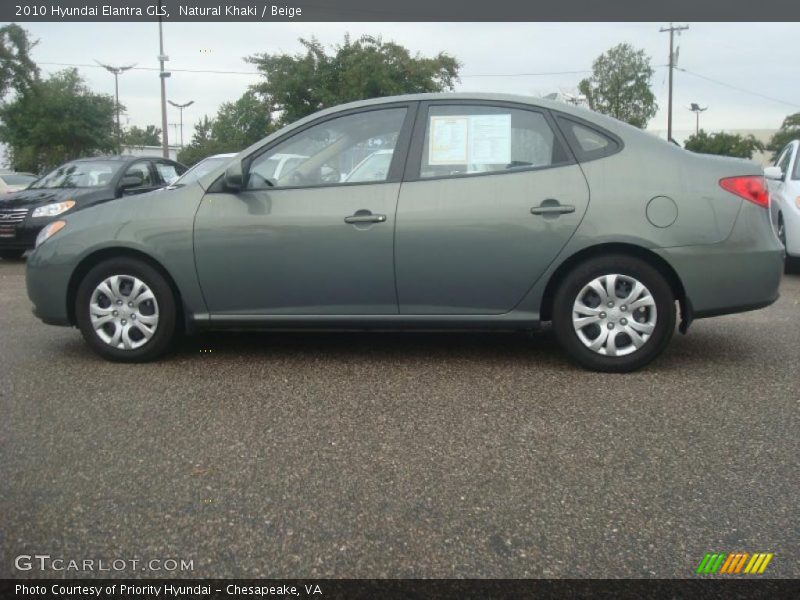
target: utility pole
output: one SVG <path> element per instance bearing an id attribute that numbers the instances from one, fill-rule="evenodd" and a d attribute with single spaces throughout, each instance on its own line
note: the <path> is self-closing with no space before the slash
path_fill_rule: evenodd
<path id="1" fill-rule="evenodd" d="M 697 103 L 691 103 L 689 110 L 696 114 L 696 135 L 699 134 L 699 113 L 703 112 L 709 108 L 708 106 L 701 108 Z"/>
<path id="2" fill-rule="evenodd" d="M 193 100 L 186 103 L 182 104 L 177 103 L 170 100 L 169 104 L 179 109 L 180 115 L 180 148 L 183 149 L 183 117 L 182 119 L 183 110 L 193 104 L 194 102 Z"/>
<path id="3" fill-rule="evenodd" d="M 115 85 L 115 100 L 116 124 L 117 132 L 116 132 L 118 152 L 121 153 L 122 137 L 120 119 L 120 109 L 119 94 L 118 79 L 119 75 L 128 70 L 133 68 L 135 64 L 124 66 L 116 67 L 106 64 L 101 63 L 95 59 L 96 63 L 114 75 Z"/>
<path id="4" fill-rule="evenodd" d="M 168 56 L 164 54 L 162 19 L 161 15 L 162 13 L 161 0 L 159 0 L 158 4 L 159 44 L 159 54 L 158 59 L 160 63 L 160 73 L 159 71 L 161 94 L 162 130 L 162 154 L 164 158 L 169 158 L 168 126 L 166 102 L 166 78 L 170 77 L 171 73 L 165 70 L 165 62 L 169 60 Z"/>
<path id="5" fill-rule="evenodd" d="M 674 46 L 674 33 L 689 29 L 689 25 L 681 26 L 673 26 L 671 22 L 668 28 L 661 28 L 659 32 L 669 32 L 669 78 L 668 101 L 668 122 L 667 137 L 668 141 L 672 141 L 672 108 L 673 86 L 673 70 L 675 65 Z"/>

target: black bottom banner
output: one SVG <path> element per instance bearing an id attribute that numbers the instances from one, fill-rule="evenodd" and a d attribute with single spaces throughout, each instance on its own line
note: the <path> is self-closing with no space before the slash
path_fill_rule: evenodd
<path id="1" fill-rule="evenodd" d="M 131 580 L 99 579 L 20 580 L 0 579 L 0 598 L 89 599 L 139 599 L 172 598 L 195 599 L 244 598 L 347 600 L 473 599 L 478 600 L 507 599 L 635 599 L 658 598 L 703 600 L 708 599 L 767 599 L 800 598 L 800 582 L 796 580 L 743 579 L 737 580 L 712 579 L 704 580 L 458 580 L 428 579 L 348 580 L 344 579 L 304 580 Z"/>

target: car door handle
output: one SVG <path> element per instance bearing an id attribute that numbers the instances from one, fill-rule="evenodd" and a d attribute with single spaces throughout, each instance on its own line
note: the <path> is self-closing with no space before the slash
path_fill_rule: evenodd
<path id="1" fill-rule="evenodd" d="M 344 222 L 348 224 L 380 223 L 385 222 L 387 218 L 386 215 L 380 214 L 370 214 L 355 214 L 344 218 Z"/>
<path id="2" fill-rule="evenodd" d="M 540 206 L 531 208 L 531 213 L 535 215 L 551 215 L 556 216 L 562 214 L 567 214 L 575 212 L 575 206 L 571 205 L 561 205 L 558 201 L 550 200 L 544 200 Z"/>

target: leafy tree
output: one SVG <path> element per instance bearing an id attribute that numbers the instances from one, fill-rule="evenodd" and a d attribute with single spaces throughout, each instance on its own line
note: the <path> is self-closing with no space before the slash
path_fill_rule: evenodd
<path id="1" fill-rule="evenodd" d="M 195 131 L 191 141 L 179 154 L 179 160 L 186 164 L 193 164 L 210 155 L 229 152 L 238 152 L 266 136 L 274 129 L 271 123 L 269 107 L 259 99 L 255 92 L 249 91 L 235 102 L 222 104 L 214 119 L 209 119 L 206 115 L 195 127 Z"/>
<path id="2" fill-rule="evenodd" d="M 582 80 L 579 85 L 579 90 L 586 98 L 591 109 L 618 119 L 640 128 L 644 128 L 649 120 L 656 115 L 658 107 L 653 93 L 650 88 L 650 80 L 654 72 L 649 58 L 642 49 L 636 50 L 629 44 L 619 44 L 597 58 L 593 64 L 593 73 L 590 78 Z"/>
<path id="3" fill-rule="evenodd" d="M 408 93 L 439 92 L 453 89 L 460 65 L 456 59 L 443 52 L 431 58 L 413 55 L 405 47 L 374 37 L 365 35 L 353 42 L 349 36 L 345 36 L 344 43 L 333 47 L 330 54 L 317 39 L 299 39 L 305 51 L 296 55 L 280 54 L 255 54 L 244 59 L 253 64 L 267 79 L 252 88 L 263 96 L 273 112 L 280 113 L 279 124 L 286 124 L 324 108 L 351 101 Z"/>
<path id="4" fill-rule="evenodd" d="M 95 94 L 88 89 L 75 69 L 68 69 L 55 74 L 44 80 L 34 81 L 10 102 L 0 107 L 0 141 L 7 144 L 10 161 L 16 169 L 37 172 L 53 167 L 65 161 L 84 156 L 113 151 L 116 147 L 114 117 L 115 113 L 114 100 L 111 96 Z"/>
<path id="5" fill-rule="evenodd" d="M 773 152 L 773 160 L 777 159 L 779 153 L 789 142 L 795 139 L 800 139 L 800 112 L 787 116 L 784 120 L 780 128 L 772 137 L 767 145 L 767 149 Z"/>
<path id="6" fill-rule="evenodd" d="M 9 91 L 13 89 L 18 92 L 22 92 L 38 79 L 39 69 L 30 57 L 30 52 L 37 42 L 31 42 L 26 31 L 17 24 L 10 24 L 0 27 L 0 99 L 4 98 Z"/>
<path id="7" fill-rule="evenodd" d="M 730 134 L 723 132 L 709 134 L 701 129 L 698 134 L 690 136 L 685 143 L 685 148 L 694 152 L 751 159 L 755 151 L 764 151 L 764 145 L 751 134 L 746 137 L 738 134 Z"/>
<path id="8" fill-rule="evenodd" d="M 143 146 L 157 146 L 161 144 L 161 129 L 153 125 L 147 125 L 146 128 L 140 128 L 136 126 L 132 126 L 123 133 L 122 141 L 124 145 L 140 147 Z"/>

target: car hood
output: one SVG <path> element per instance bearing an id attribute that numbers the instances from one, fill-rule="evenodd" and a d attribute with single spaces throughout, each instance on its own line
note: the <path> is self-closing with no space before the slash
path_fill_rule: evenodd
<path id="1" fill-rule="evenodd" d="M 31 189 L 13 192 L 0 196 L 0 208 L 23 208 L 36 206 L 73 199 L 78 204 L 100 199 L 113 197 L 110 188 L 104 187 L 102 188 L 69 188 Z"/>

